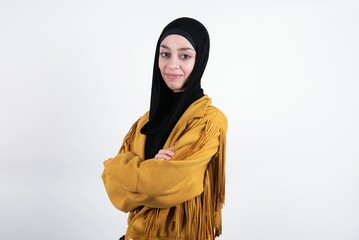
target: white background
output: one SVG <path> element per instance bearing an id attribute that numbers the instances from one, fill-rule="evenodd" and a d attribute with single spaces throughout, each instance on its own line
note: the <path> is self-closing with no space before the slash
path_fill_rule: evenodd
<path id="1" fill-rule="evenodd" d="M 208 28 L 211 38 L 211 52 L 208 66 L 202 82 L 205 92 L 213 98 L 214 104 L 225 112 L 229 121 L 227 145 L 227 192 L 224 213 L 224 233 L 220 239 L 272 240 L 355 240 L 359 239 L 359 4 L 355 0 L 325 1 L 293 0 L 260 1 L 256 0 L 234 1 L 125 1 L 93 0 L 40 1 L 0 0 L 0 239 L 8 240 L 21 239 L 66 239 L 107 240 L 116 239 L 126 230 L 126 214 L 117 211 L 109 202 L 100 177 L 103 169 L 102 162 L 117 153 L 123 138 L 133 122 L 147 110 L 149 105 L 152 70 L 156 41 L 164 26 L 177 17 L 188 16 L 198 19 Z"/>

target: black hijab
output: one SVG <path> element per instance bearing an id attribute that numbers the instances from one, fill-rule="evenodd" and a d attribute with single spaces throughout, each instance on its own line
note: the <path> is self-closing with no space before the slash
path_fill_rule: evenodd
<path id="1" fill-rule="evenodd" d="M 149 115 L 149 121 L 141 128 L 141 133 L 146 135 L 145 152 L 146 159 L 153 158 L 164 145 L 173 128 L 186 109 L 194 102 L 204 95 L 201 85 L 201 78 L 204 72 L 208 60 L 210 44 L 209 37 L 207 30 L 198 20 L 185 17 L 176 19 L 167 25 L 163 30 L 157 42 L 152 82 L 151 101 Z M 173 34 L 180 35 L 186 38 L 192 45 L 196 52 L 195 64 L 193 69 L 185 86 L 184 92 L 176 93 L 169 89 L 163 79 L 158 65 L 160 50 L 159 52 L 160 45 L 164 38 Z"/>

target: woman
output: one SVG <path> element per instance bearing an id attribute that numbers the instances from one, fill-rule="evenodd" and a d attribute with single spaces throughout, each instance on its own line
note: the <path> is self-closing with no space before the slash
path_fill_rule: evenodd
<path id="1" fill-rule="evenodd" d="M 221 210 L 224 203 L 225 187 L 225 147 L 227 120 L 224 114 L 218 109 L 211 105 L 211 100 L 201 89 L 201 78 L 206 66 L 209 54 L 209 36 L 205 27 L 199 21 L 189 18 L 179 18 L 168 24 L 162 32 L 157 43 L 153 75 L 150 110 L 137 121 L 126 136 L 117 156 L 104 162 L 105 169 L 102 176 L 108 196 L 115 207 L 124 212 L 130 212 L 128 218 L 128 226 L 125 239 L 189 239 L 198 240 L 213 239 L 221 234 L 222 229 L 221 218 Z"/>

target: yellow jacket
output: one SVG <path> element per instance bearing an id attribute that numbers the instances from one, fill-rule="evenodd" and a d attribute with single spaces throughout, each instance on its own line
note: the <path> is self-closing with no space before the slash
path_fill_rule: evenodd
<path id="1" fill-rule="evenodd" d="M 198 240 L 213 239 L 221 234 L 221 211 L 224 202 L 225 162 L 225 136 L 227 128 L 227 120 L 224 114 L 218 109 L 211 105 L 211 100 L 208 96 L 204 96 L 192 104 L 185 112 L 179 120 L 165 143 L 164 148 L 174 147 L 175 154 L 170 161 L 144 158 L 145 135 L 141 134 L 140 130 L 147 121 L 149 116 L 148 112 L 135 123 L 125 138 L 118 154 L 104 162 L 105 167 L 102 176 L 107 193 L 113 205 L 121 211 L 130 212 L 128 219 L 128 227 L 125 239 L 194 239 Z"/>

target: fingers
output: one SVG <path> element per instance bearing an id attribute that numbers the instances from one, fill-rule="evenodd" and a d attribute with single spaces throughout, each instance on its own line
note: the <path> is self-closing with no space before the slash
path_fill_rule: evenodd
<path id="1" fill-rule="evenodd" d="M 159 153 L 155 155 L 155 159 L 162 160 L 171 160 L 171 156 L 165 154 L 161 154 Z"/>
<path id="2" fill-rule="evenodd" d="M 174 148 L 169 148 L 167 149 L 161 149 L 159 152 L 159 154 L 165 154 L 171 156 L 175 155 L 174 154 L 174 151 L 172 149 Z"/>
<path id="3" fill-rule="evenodd" d="M 162 149 L 155 155 L 155 159 L 164 160 L 171 160 L 173 155 L 175 155 L 175 152 L 173 151 L 173 147 L 171 147 L 166 149 Z"/>

